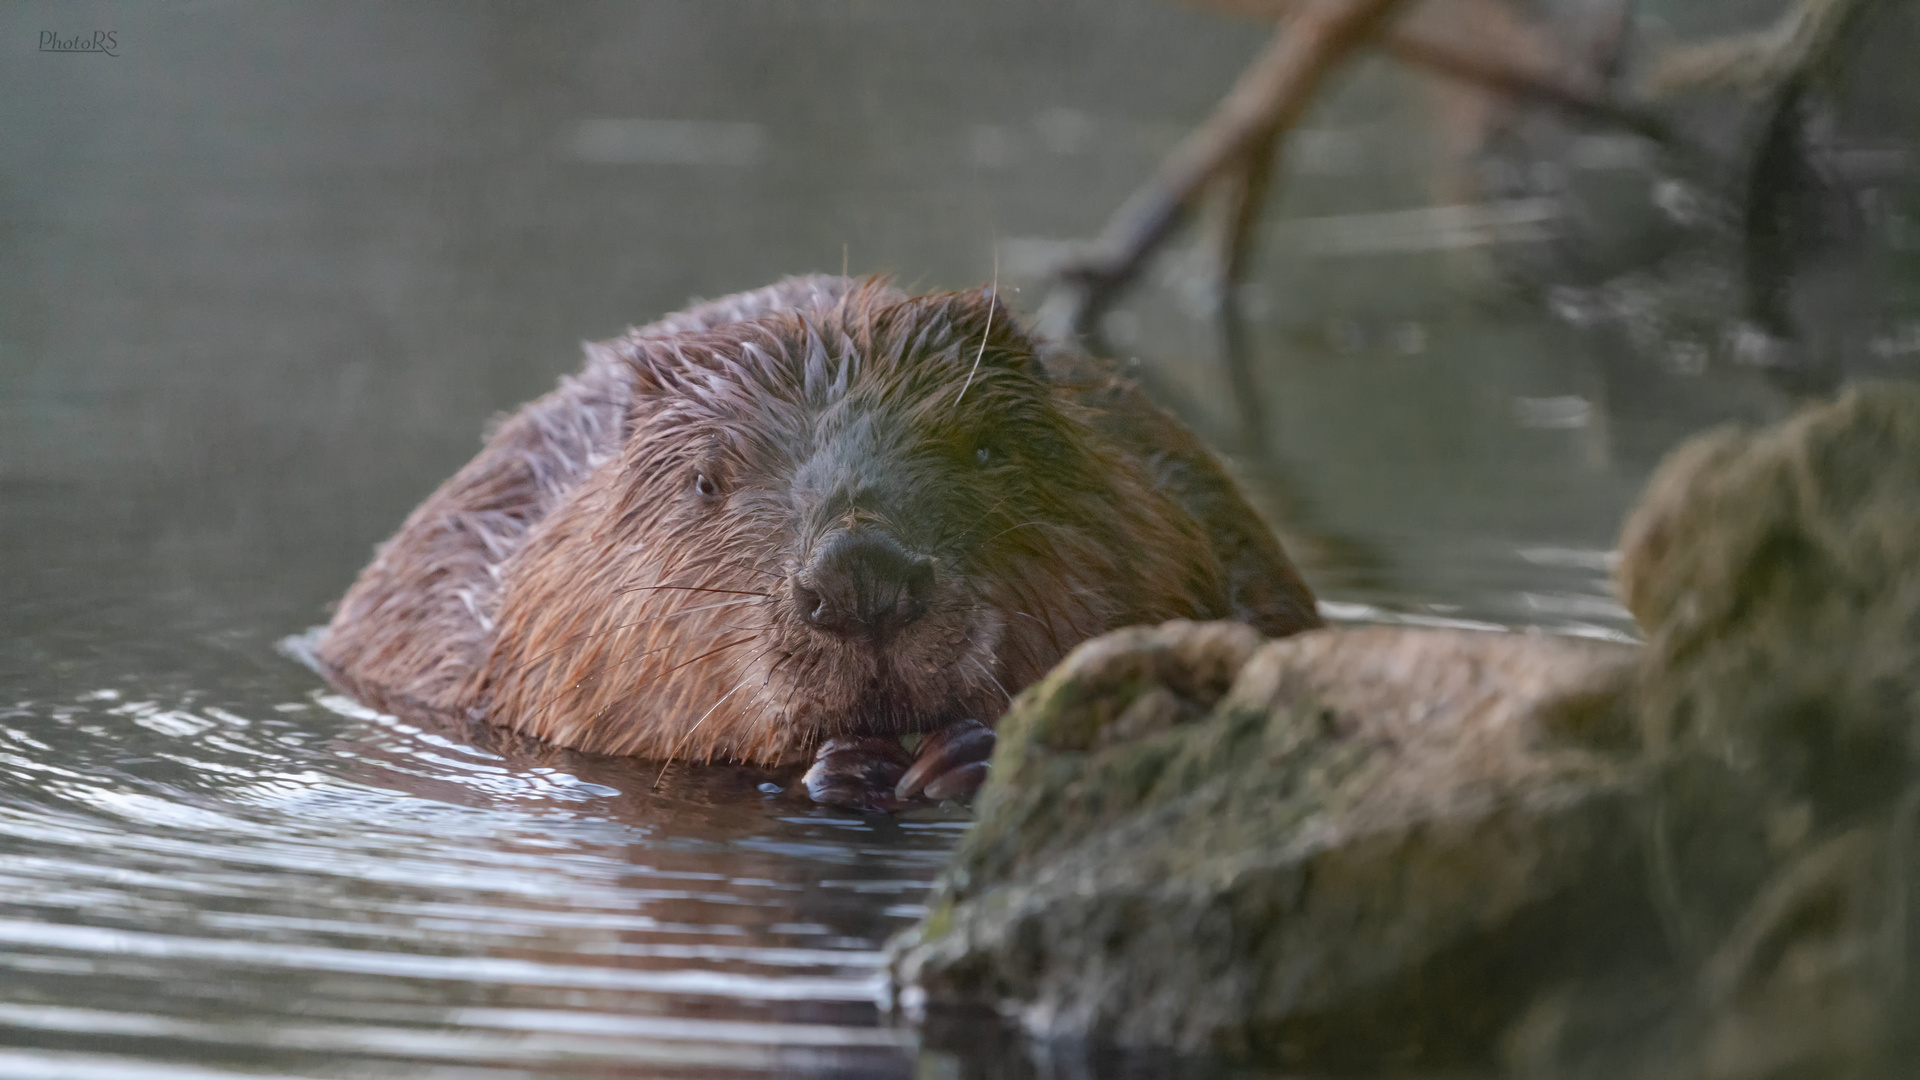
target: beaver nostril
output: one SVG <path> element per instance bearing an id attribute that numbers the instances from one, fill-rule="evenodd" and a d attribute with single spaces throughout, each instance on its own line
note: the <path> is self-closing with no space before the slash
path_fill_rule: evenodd
<path id="1" fill-rule="evenodd" d="M 794 584 L 795 610 L 813 627 L 843 636 L 866 636 L 880 641 L 925 615 L 936 582 L 932 559 L 908 552 L 891 537 L 877 531 L 861 530 L 836 534 L 821 545 L 807 569 L 808 585 Z"/>
<path id="2" fill-rule="evenodd" d="M 914 621 L 924 615 L 934 586 L 934 562 L 926 556 L 916 556 L 911 559 L 903 580 L 903 596 L 898 606 L 898 613 L 903 623 Z"/>
<path id="3" fill-rule="evenodd" d="M 821 625 L 829 616 L 824 598 L 819 592 L 795 581 L 792 589 L 795 608 L 804 620 L 813 625 Z"/>

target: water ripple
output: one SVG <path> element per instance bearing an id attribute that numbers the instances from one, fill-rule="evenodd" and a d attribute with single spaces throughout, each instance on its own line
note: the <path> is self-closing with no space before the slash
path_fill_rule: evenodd
<path id="1" fill-rule="evenodd" d="M 490 747 L 404 723 L 325 692 L 269 703 L 122 695 L 106 687 L 59 701 L 20 702 L 0 715 L 0 1045 L 0 1075 L 226 1080 L 271 1059 L 281 1075 L 522 1076 L 618 1063 L 734 1074 L 909 1075 L 914 1052 L 875 1012 L 884 936 L 906 922 L 965 818 L 937 810 L 905 822 L 859 819 L 758 792 L 761 775 L 690 769 L 658 785 L 645 767 L 538 748 Z"/>

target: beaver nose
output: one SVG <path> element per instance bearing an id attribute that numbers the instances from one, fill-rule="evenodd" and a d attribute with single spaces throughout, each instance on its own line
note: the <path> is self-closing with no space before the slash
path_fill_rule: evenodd
<path id="1" fill-rule="evenodd" d="M 935 580 L 932 559 L 908 552 L 886 534 L 863 530 L 837 534 L 820 546 L 805 573 L 795 580 L 793 589 L 797 610 L 808 623 L 824 631 L 847 637 L 865 635 L 881 641 L 923 615 Z"/>

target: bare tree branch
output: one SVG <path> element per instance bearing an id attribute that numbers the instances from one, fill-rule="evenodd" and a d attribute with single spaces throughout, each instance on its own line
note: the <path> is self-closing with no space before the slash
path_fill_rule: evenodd
<path id="1" fill-rule="evenodd" d="M 1149 256 L 1184 218 L 1208 183 L 1233 168 L 1256 150 L 1269 147 L 1302 116 L 1327 74 L 1376 32 L 1403 0 L 1330 0 L 1301 6 L 1276 32 L 1269 46 L 1251 63 L 1209 119 L 1178 146 L 1150 183 L 1123 204 L 1085 253 L 1057 271 L 1062 285 L 1041 312 L 1042 322 L 1054 333 L 1085 334 L 1116 293 L 1135 278 Z"/>
<path id="2" fill-rule="evenodd" d="M 1535 70 L 1506 56 L 1461 47 L 1427 32 L 1401 24 L 1382 28 L 1375 42 L 1380 51 L 1414 68 L 1471 84 L 1508 96 L 1552 106 L 1585 120 L 1623 128 L 1662 142 L 1671 141 L 1671 133 L 1663 121 L 1652 113 L 1607 99 L 1589 80 L 1571 81 L 1560 74 Z M 1286 21 L 1296 17 L 1305 5 L 1302 0 L 1193 0 L 1205 7 L 1271 21 Z M 1617 26 L 1608 37 L 1617 39 L 1625 26 Z"/>

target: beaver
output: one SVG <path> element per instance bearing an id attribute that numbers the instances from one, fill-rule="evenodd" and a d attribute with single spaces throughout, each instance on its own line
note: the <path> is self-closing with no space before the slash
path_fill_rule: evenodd
<path id="1" fill-rule="evenodd" d="M 656 759 L 785 766 L 814 761 L 806 786 L 818 801 L 881 809 L 970 791 L 985 773 L 992 719 L 1077 643 L 1119 626 L 1175 619 L 1240 619 L 1275 637 L 1319 625 L 1313 596 L 1280 546 L 1197 439 L 1103 361 L 1029 335 L 991 289 L 912 297 L 882 281 L 811 275 L 694 307 L 605 343 L 587 345 L 585 369 L 494 426 L 482 451 L 411 514 L 344 595 L 316 652 L 328 680 L 370 706 L 404 716 L 473 718 L 582 751 Z M 900 739 L 918 734 L 917 761 Z"/>

